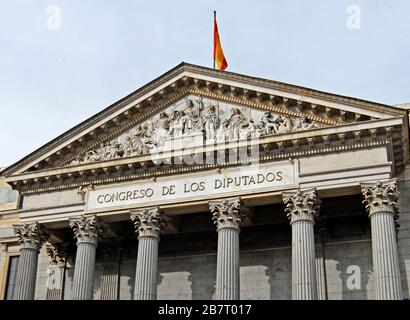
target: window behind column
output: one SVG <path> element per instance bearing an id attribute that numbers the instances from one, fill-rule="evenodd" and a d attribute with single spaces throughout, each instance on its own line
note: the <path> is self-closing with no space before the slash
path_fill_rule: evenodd
<path id="1" fill-rule="evenodd" d="M 7 277 L 6 288 L 6 292 L 5 299 L 8 300 L 12 300 L 14 292 L 15 284 L 16 277 L 19 260 L 19 256 L 10 256 L 9 259 L 8 272 Z"/>

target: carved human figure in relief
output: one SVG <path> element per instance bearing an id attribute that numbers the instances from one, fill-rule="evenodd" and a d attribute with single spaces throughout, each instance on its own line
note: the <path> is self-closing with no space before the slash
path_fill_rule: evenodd
<path id="1" fill-rule="evenodd" d="M 129 135 L 131 143 L 130 151 L 130 155 L 138 155 L 142 153 L 142 138 L 143 130 L 141 125 L 137 125 L 134 129 L 130 131 Z"/>
<path id="2" fill-rule="evenodd" d="M 215 106 L 211 105 L 206 111 L 204 115 L 203 116 L 203 123 L 205 132 L 205 136 L 206 140 L 215 140 L 216 138 L 216 132 L 218 124 L 218 117 L 216 113 L 216 109 Z"/>
<path id="3" fill-rule="evenodd" d="M 229 119 L 225 119 L 222 124 L 217 130 L 216 137 L 217 142 L 218 142 L 222 143 L 230 140 L 231 135 L 230 124 L 228 120 Z"/>
<path id="4" fill-rule="evenodd" d="M 108 144 L 109 148 L 109 152 L 107 156 L 107 159 L 114 159 L 118 157 L 120 157 L 119 156 L 121 152 L 121 144 L 116 140 L 115 140 Z"/>
<path id="5" fill-rule="evenodd" d="M 247 139 L 250 133 L 250 121 L 252 121 L 251 119 L 249 122 L 245 122 L 239 127 L 238 138 L 239 139 Z"/>
<path id="6" fill-rule="evenodd" d="M 196 106 L 192 100 L 188 99 L 186 102 L 186 107 L 183 111 L 182 117 L 184 118 L 184 127 L 183 131 L 186 135 L 192 132 L 200 132 L 202 129 L 202 125 L 200 117 L 201 112 L 202 108 L 202 104 L 197 105 Z"/>
<path id="7" fill-rule="evenodd" d="M 312 121 L 305 116 L 300 118 L 295 118 L 293 122 L 293 129 L 292 131 L 294 132 L 306 130 L 318 127 L 318 125 L 313 121 Z"/>
<path id="8" fill-rule="evenodd" d="M 156 123 L 156 128 L 154 131 L 153 142 L 157 145 L 162 145 L 165 139 L 165 138 L 169 136 L 170 122 L 169 115 L 165 112 L 161 112 L 159 116 L 159 118 Z"/>
<path id="9" fill-rule="evenodd" d="M 241 129 L 247 125 L 247 121 L 243 115 L 242 114 L 239 108 L 232 108 L 231 111 L 231 116 L 226 120 L 229 122 L 230 132 L 230 139 L 239 139 L 239 133 Z"/>
<path id="10" fill-rule="evenodd" d="M 260 133 L 258 128 L 257 126 L 252 119 L 251 119 L 248 124 L 246 138 L 258 138 L 260 137 Z"/>
<path id="11" fill-rule="evenodd" d="M 121 150 L 123 151 L 123 155 L 124 157 L 131 156 L 133 153 L 133 151 L 131 137 L 128 135 L 127 135 L 124 140 L 121 146 Z"/>
<path id="12" fill-rule="evenodd" d="M 283 116 L 279 115 L 277 121 L 279 124 L 277 128 L 277 133 L 279 134 L 288 133 L 292 131 L 292 123 L 290 119 L 290 118 Z"/>
<path id="13" fill-rule="evenodd" d="M 184 129 L 184 120 L 185 120 L 183 116 L 184 116 L 183 112 L 176 110 L 174 110 L 173 113 L 169 131 L 170 135 L 174 137 L 180 137 L 183 135 Z"/>
<path id="14" fill-rule="evenodd" d="M 87 157 L 88 155 L 88 161 L 91 162 L 99 161 L 103 159 L 104 155 L 104 144 L 101 144 L 99 149 L 89 151 Z"/>
<path id="15" fill-rule="evenodd" d="M 141 139 L 141 143 L 138 154 L 142 154 L 149 153 L 153 146 L 152 135 L 153 131 L 152 127 L 152 123 L 148 122 L 147 122 L 143 124 L 142 128 Z"/>
<path id="16" fill-rule="evenodd" d="M 265 128 L 266 134 L 269 134 L 278 133 L 278 129 L 282 120 L 280 116 L 278 115 L 273 114 L 269 111 L 268 111 L 266 112 L 265 112 L 261 119 L 261 122 L 264 124 Z"/>

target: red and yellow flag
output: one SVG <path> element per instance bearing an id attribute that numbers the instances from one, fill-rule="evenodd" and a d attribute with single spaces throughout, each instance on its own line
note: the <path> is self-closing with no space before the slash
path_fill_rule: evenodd
<path id="1" fill-rule="evenodd" d="M 219 70 L 224 70 L 227 68 L 228 64 L 224 55 L 219 36 L 216 18 L 216 13 L 214 10 L 214 50 L 213 54 L 214 62 Z"/>

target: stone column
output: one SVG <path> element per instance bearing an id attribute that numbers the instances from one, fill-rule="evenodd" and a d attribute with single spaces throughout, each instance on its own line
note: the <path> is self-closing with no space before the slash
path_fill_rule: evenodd
<path id="1" fill-rule="evenodd" d="M 96 250 L 99 236 L 100 236 L 103 230 L 102 226 L 99 220 L 96 216 L 82 216 L 79 218 L 70 220 L 70 226 L 73 230 L 77 243 L 77 247 L 74 271 L 73 284 L 72 300 L 92 300 L 93 296 L 93 288 Z"/>
<path id="2" fill-rule="evenodd" d="M 317 294 L 315 254 L 314 233 L 314 219 L 318 216 L 320 201 L 317 197 L 315 189 L 303 191 L 299 190 L 296 192 L 283 194 L 283 200 L 286 206 L 285 213 L 286 211 L 292 230 L 292 300 L 317 300 Z"/>
<path id="3" fill-rule="evenodd" d="M 16 285 L 13 300 L 34 300 L 38 261 L 38 255 L 42 246 L 49 236 L 49 232 L 38 223 L 32 223 L 34 224 L 14 225 L 14 231 L 19 239 L 20 248 L 20 258 L 17 272 Z"/>
<path id="4" fill-rule="evenodd" d="M 397 205 L 398 195 L 396 180 L 393 179 L 385 182 L 369 183 L 362 184 L 362 193 L 364 197 L 363 203 L 366 205 L 366 210 L 371 222 L 372 249 L 374 276 L 376 295 L 376 300 L 399 300 L 403 299 L 402 292 L 401 278 L 400 274 L 397 244 L 395 225 L 398 220 L 399 210 Z"/>
<path id="5" fill-rule="evenodd" d="M 157 274 L 159 237 L 161 229 L 165 224 L 163 216 L 158 207 L 157 207 L 131 211 L 130 217 L 134 224 L 135 230 L 138 235 L 138 249 L 135 284 L 134 300 L 156 300 L 157 296 Z"/>
<path id="6" fill-rule="evenodd" d="M 233 199 L 229 199 L 210 201 L 209 206 L 210 210 L 213 215 L 213 220 L 217 228 L 218 237 L 217 258 L 216 293 L 216 300 L 240 300 L 240 287 L 239 236 L 241 224 L 245 216 L 242 210 L 239 197 Z"/>

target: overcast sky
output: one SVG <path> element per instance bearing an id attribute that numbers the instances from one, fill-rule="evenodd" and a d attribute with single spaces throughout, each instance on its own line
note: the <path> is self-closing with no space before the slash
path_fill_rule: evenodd
<path id="1" fill-rule="evenodd" d="M 410 101 L 410 0 L 370 0 L 260 1 L 194 1 L 190 0 L 154 1 L 128 1 L 72 0 L 68 1 L 16 0 L 0 0 L 0 166 L 10 165 L 72 127 L 183 61 L 208 67 L 212 67 L 212 11 L 217 10 L 221 41 L 229 66 L 227 70 L 393 105 Z M 61 18 L 59 25 L 58 12 Z"/>

